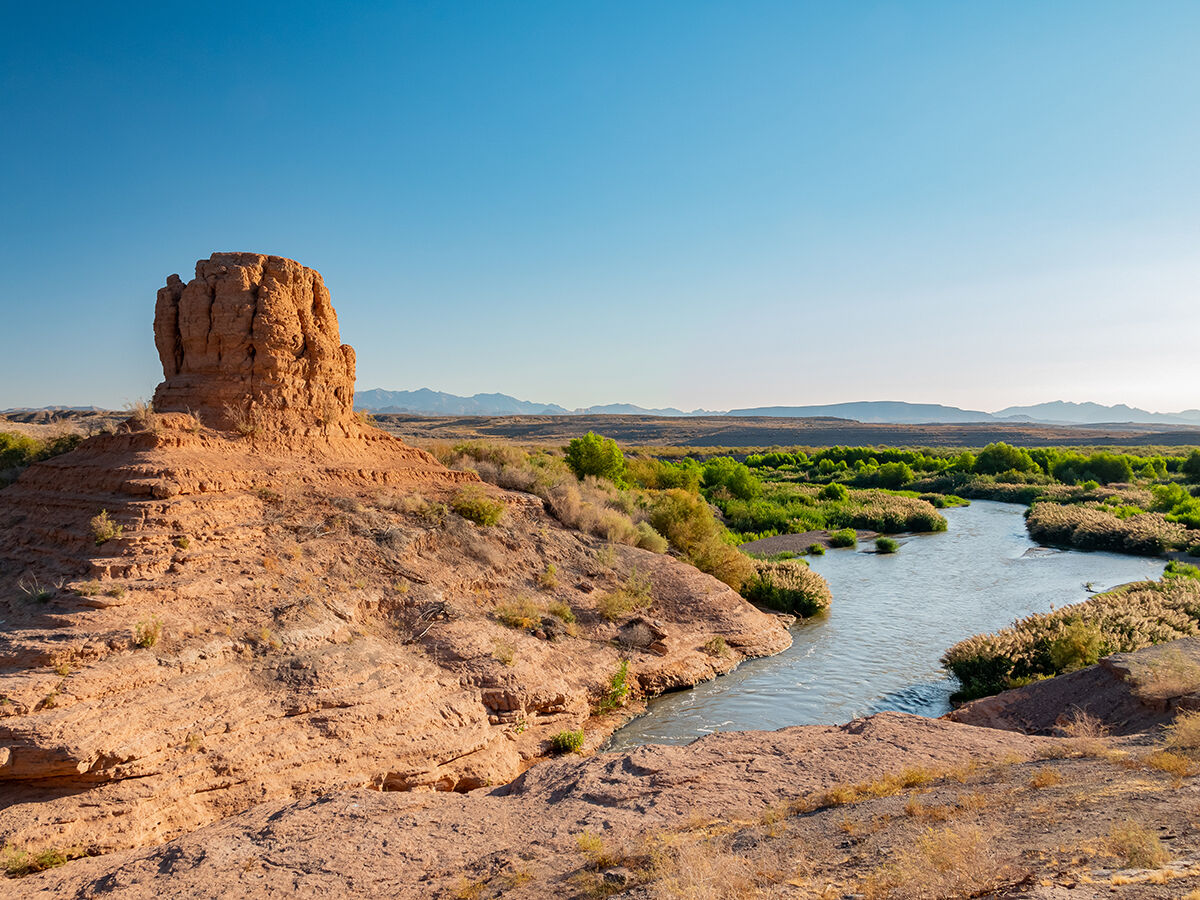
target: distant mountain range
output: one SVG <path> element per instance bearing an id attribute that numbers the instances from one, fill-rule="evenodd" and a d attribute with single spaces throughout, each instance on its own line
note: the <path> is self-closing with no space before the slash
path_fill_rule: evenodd
<path id="1" fill-rule="evenodd" d="M 649 409 L 629 404 L 610 404 L 570 410 L 556 404 L 536 403 L 497 393 L 478 394 L 466 397 L 423 388 L 415 391 L 391 391 L 376 389 L 356 392 L 354 408 L 379 413 L 401 413 L 425 415 L 473 415 L 486 416 L 509 415 L 644 415 L 667 416 L 713 415 L 722 414 L 701 410 L 686 412 L 675 408 Z"/>

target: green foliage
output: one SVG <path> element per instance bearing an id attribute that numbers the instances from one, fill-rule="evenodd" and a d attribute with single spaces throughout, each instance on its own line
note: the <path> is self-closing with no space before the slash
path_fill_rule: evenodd
<path id="1" fill-rule="evenodd" d="M 680 489 L 674 489 L 655 494 L 651 499 L 648 513 L 650 525 L 682 553 L 692 564 L 736 589 L 740 588 L 753 569 L 750 560 L 727 541 L 723 529 L 714 517 L 710 508 L 703 498 Z"/>
<path id="2" fill-rule="evenodd" d="M 1096 595 L 1086 601 L 1048 613 L 1032 615 L 995 634 L 977 635 L 953 646 L 942 656 L 942 663 L 963 685 L 955 699 L 964 700 L 996 693 L 1015 685 L 1093 663 L 1101 656 L 1115 652 L 1129 652 L 1150 645 L 1200 633 L 1200 583 L 1190 578 L 1170 578 L 1157 582 L 1143 582 Z"/>
<path id="3" fill-rule="evenodd" d="M 1034 461 L 1027 450 L 1015 447 L 1003 442 L 991 443 L 979 453 L 975 460 L 974 471 L 981 474 L 995 474 L 1009 471 L 1026 472 L 1040 468 Z"/>
<path id="4" fill-rule="evenodd" d="M 1193 565 L 1173 560 L 1168 562 L 1164 570 L 1163 577 L 1167 579 L 1172 578 L 1184 578 L 1200 580 L 1200 567 Z"/>
<path id="5" fill-rule="evenodd" d="M 822 487 L 818 494 L 818 498 L 822 500 L 839 501 L 843 501 L 847 500 L 849 496 L 849 492 L 845 485 L 836 482 L 832 482 Z"/>
<path id="6" fill-rule="evenodd" d="M 621 483 L 625 468 L 624 456 L 615 440 L 601 436 L 589 431 L 585 436 L 571 440 L 565 451 L 565 461 L 573 473 L 581 479 L 588 475 L 608 479 L 617 484 Z"/>
<path id="7" fill-rule="evenodd" d="M 554 752 L 562 754 L 567 753 L 578 753 L 583 747 L 585 740 L 585 734 L 583 728 L 572 730 L 565 730 L 554 735 L 551 739 L 551 747 Z"/>
<path id="8" fill-rule="evenodd" d="M 836 548 L 848 548 L 857 546 L 857 532 L 853 529 L 848 528 L 834 531 L 829 534 L 829 545 Z"/>
<path id="9" fill-rule="evenodd" d="M 648 458 L 626 459 L 625 478 L 630 484 L 648 489 L 657 490 L 680 489 L 695 493 L 699 492 L 702 473 L 702 468 L 696 460 L 689 457 L 674 463 Z"/>
<path id="10" fill-rule="evenodd" d="M 1080 619 L 1074 619 L 1069 622 L 1061 634 L 1049 644 L 1049 658 L 1056 674 L 1082 668 L 1095 663 L 1100 658 L 1103 639 L 1099 626 L 1093 623 L 1086 623 Z"/>
<path id="11" fill-rule="evenodd" d="M 879 466 L 875 477 L 875 481 L 877 485 L 886 489 L 897 489 L 913 480 L 913 471 L 905 462 L 889 462 Z"/>
<path id="12" fill-rule="evenodd" d="M 626 705 L 631 693 L 628 659 L 621 659 L 617 669 L 611 677 L 605 692 L 595 709 L 596 715 L 602 715 Z"/>
<path id="13" fill-rule="evenodd" d="M 887 554 L 895 553 L 899 548 L 898 542 L 890 538 L 884 537 L 877 537 L 875 543 L 876 553 Z"/>
<path id="14" fill-rule="evenodd" d="M 761 484 L 747 466 L 728 457 L 716 457 L 705 463 L 702 476 L 702 485 L 706 492 L 712 493 L 722 489 L 732 497 L 742 500 L 750 500 L 761 491 Z"/>
<path id="15" fill-rule="evenodd" d="M 467 485 L 459 490 L 450 504 L 452 510 L 459 515 L 481 526 L 494 526 L 499 522 L 505 510 L 505 505 L 502 501 L 490 498 L 480 485 Z"/>
<path id="16" fill-rule="evenodd" d="M 1200 449 L 1193 449 L 1186 458 L 1180 467 L 1180 471 L 1189 481 L 1193 482 L 1200 481 Z"/>
<path id="17" fill-rule="evenodd" d="M 820 556 L 825 554 L 825 547 L 819 543 L 812 543 L 805 549 L 808 555 Z"/>
<path id="18" fill-rule="evenodd" d="M 109 541 L 120 537 L 123 533 L 123 526 L 112 521 L 107 511 L 102 509 L 99 513 L 90 520 L 90 527 L 93 539 L 97 545 L 101 545 Z"/>

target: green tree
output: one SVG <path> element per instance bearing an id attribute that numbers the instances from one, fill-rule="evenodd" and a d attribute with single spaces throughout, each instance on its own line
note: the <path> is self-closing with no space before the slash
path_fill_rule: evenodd
<path id="1" fill-rule="evenodd" d="M 1189 454 L 1181 467 L 1181 472 L 1186 476 L 1189 481 L 1200 481 L 1200 449 L 1193 449 Z"/>
<path id="2" fill-rule="evenodd" d="M 571 440 L 565 452 L 565 461 L 574 474 L 581 479 L 588 475 L 605 478 L 617 483 L 621 482 L 625 467 L 625 460 L 622 452 L 615 441 L 601 436 L 589 431 L 585 436 Z"/>

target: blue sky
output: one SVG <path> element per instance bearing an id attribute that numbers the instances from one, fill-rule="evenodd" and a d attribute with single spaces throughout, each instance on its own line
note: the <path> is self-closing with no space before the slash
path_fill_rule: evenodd
<path id="1" fill-rule="evenodd" d="M 359 388 L 495 391 L 571 407 L 610 402 L 714 408 L 881 399 L 938 402 L 984 409 L 1056 399 L 1124 402 L 1162 411 L 1200 405 L 1200 63 L 1200 4 L 1192 2 L 861 2 L 434 2 L 334 4 L 5 4 L 0 40 L 0 265 L 0 407 L 59 403 L 115 406 L 150 394 L 161 376 L 150 330 L 156 288 L 216 250 L 251 250 L 293 257 L 322 271 L 359 362 Z"/>

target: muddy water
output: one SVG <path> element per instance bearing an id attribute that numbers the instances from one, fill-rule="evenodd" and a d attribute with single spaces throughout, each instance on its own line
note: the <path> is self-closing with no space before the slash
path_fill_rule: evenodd
<path id="1" fill-rule="evenodd" d="M 608 746 L 617 750 L 644 743 L 684 743 L 713 731 L 777 728 L 795 724 L 838 723 L 868 713 L 891 709 L 935 717 L 947 711 L 954 685 L 937 663 L 943 651 L 960 639 L 1006 626 L 1016 618 L 1086 599 L 1088 582 L 1098 591 L 1131 581 L 1160 576 L 1162 561 L 1114 554 L 1053 550 L 1036 546 L 1025 533 L 1022 506 L 975 500 L 971 506 L 944 511 L 950 528 L 943 534 L 902 537 L 900 551 L 889 556 L 842 548 L 809 559 L 813 569 L 828 579 L 835 599 L 830 613 L 793 628 L 794 646 L 778 656 L 745 663 L 731 674 L 683 692 L 670 694 L 652 701 L 648 713 L 617 732 Z"/>

